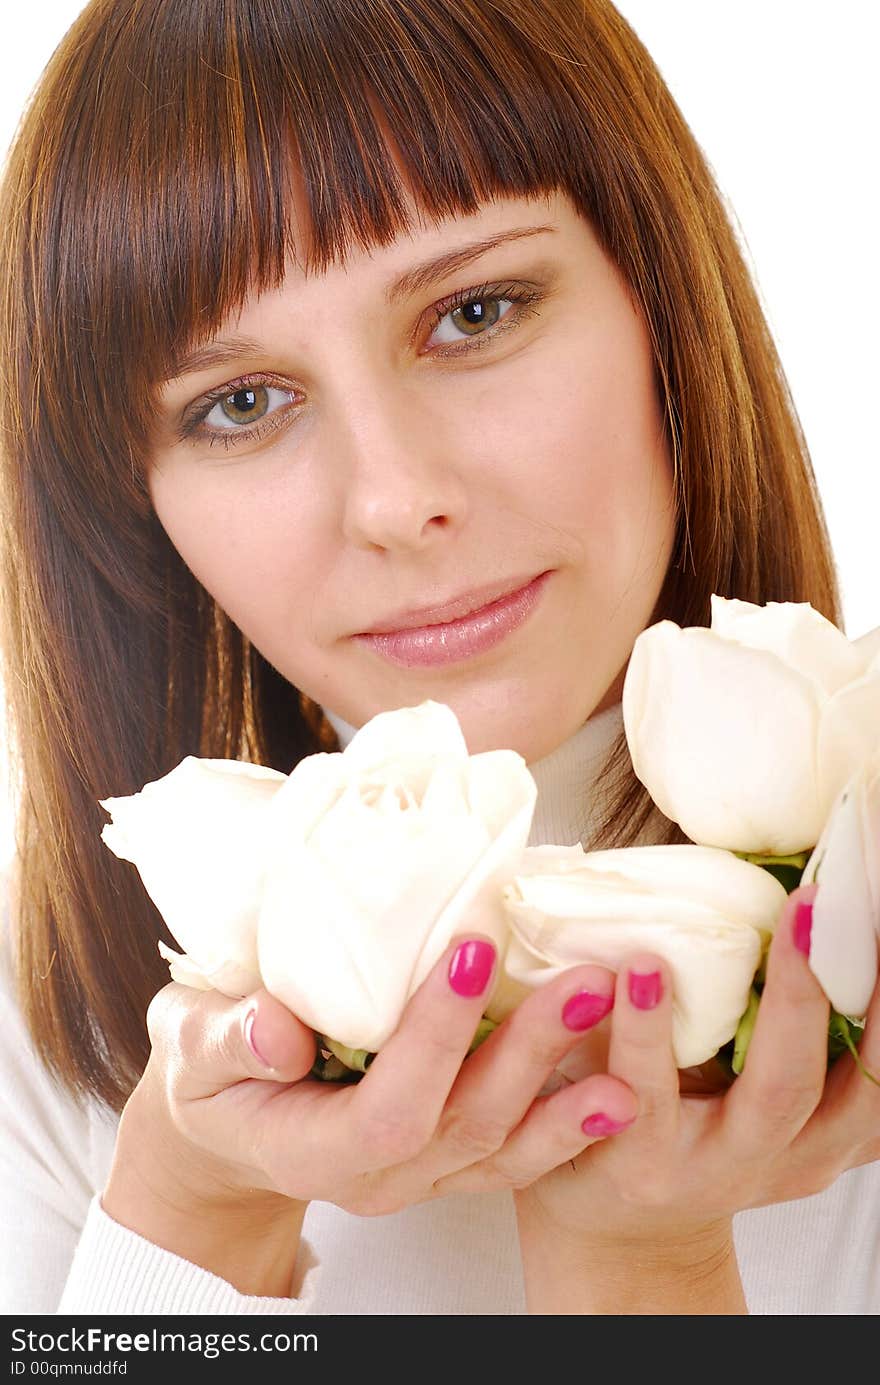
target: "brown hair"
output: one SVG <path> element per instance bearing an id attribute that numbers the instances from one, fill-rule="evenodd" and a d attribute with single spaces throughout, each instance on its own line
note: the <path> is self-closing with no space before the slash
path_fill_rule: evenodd
<path id="1" fill-rule="evenodd" d="M 0 194 L 0 386 L 4 407 L 2 454 L 2 627 L 11 755 L 23 784 L 17 830 L 19 884 L 18 971 L 25 1014 L 44 1061 L 69 1088 L 121 1107 L 148 1059 L 145 1007 L 167 977 L 155 940 L 171 941 L 135 872 L 102 845 L 100 797 L 132 793 L 191 754 L 245 758 L 287 771 L 304 755 L 336 744 L 326 723 L 246 640 L 186 569 L 152 512 L 145 477 L 154 391 L 180 353 L 213 332 L 249 291 L 278 285 L 293 245 L 290 189 L 298 178 L 310 218 L 307 269 L 323 270 L 352 246 L 384 245 L 407 228 L 398 169 L 427 216 L 469 214 L 491 196 L 567 192 L 629 281 L 650 330 L 674 466 L 679 519 L 675 549 L 653 618 L 708 625 L 710 593 L 753 601 L 807 601 L 840 626 L 834 564 L 805 441 L 751 279 L 707 163 L 648 53 L 607 0 L 129 0 L 92 0 L 53 55 L 19 128 Z M 627 845 L 658 811 L 634 775 L 623 734 L 606 762 L 615 797 L 600 844 Z M 685 839 L 661 814 L 665 840 Z"/>

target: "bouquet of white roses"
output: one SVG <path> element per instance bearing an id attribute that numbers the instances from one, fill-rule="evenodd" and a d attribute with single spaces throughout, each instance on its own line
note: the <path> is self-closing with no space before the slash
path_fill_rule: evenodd
<path id="1" fill-rule="evenodd" d="M 526 847 L 536 798 L 536 786 L 521 756 L 506 749 L 470 756 L 453 711 L 437 703 L 380 714 L 361 729 L 342 753 L 307 756 L 288 776 L 255 764 L 188 757 L 170 773 L 130 797 L 101 800 L 112 818 L 101 835 L 114 854 L 133 863 L 182 952 L 158 944 L 176 981 L 243 997 L 262 984 L 316 1031 L 322 1044 L 315 1075 L 352 1078 L 393 1032 L 406 1003 L 455 933 L 466 927 L 493 937 L 503 960 L 475 1044 L 530 989 L 580 961 L 616 966 L 636 947 L 654 950 L 668 961 L 673 975 L 673 1039 L 677 1064 L 688 1068 L 728 1049 L 734 1071 L 740 1070 L 760 990 L 763 958 L 787 892 L 803 881 L 818 880 L 810 963 L 834 1007 L 831 1032 L 853 1049 L 876 977 L 880 903 L 880 629 L 852 644 L 808 604 L 771 603 L 765 608 L 712 596 L 712 629 L 660 622 L 638 636 L 622 695 L 624 724 L 635 771 L 666 816 L 679 823 L 693 844 L 585 852 L 579 847 Z"/>
<path id="2" fill-rule="evenodd" d="M 673 972 L 674 1039 L 679 1067 L 697 1065 L 720 1050 L 734 1073 L 741 1071 L 759 1003 L 767 944 L 785 896 L 799 884 L 818 882 L 808 962 L 832 1005 L 828 1053 L 855 1049 L 877 977 L 880 930 L 880 628 L 852 643 L 808 603 L 769 603 L 764 607 L 712 595 L 712 626 L 684 628 L 662 620 L 636 639 L 624 684 L 622 707 L 626 738 L 636 774 L 665 815 L 679 825 L 695 846 L 647 847 L 588 853 L 575 849 L 531 848 L 524 855 L 523 870 L 506 890 L 514 934 L 507 958 L 508 973 L 530 986 L 579 961 L 619 963 L 625 949 L 648 947 L 666 958 Z"/>
<path id="3" fill-rule="evenodd" d="M 508 934 L 502 891 L 521 858 L 531 825 L 537 788 L 521 756 L 507 749 L 470 756 L 454 712 L 443 704 L 430 703 L 378 715 L 360 729 L 343 753 L 311 755 L 287 776 L 253 764 L 188 757 L 169 774 L 128 797 L 101 801 L 113 819 L 101 836 L 116 855 L 133 862 L 183 954 L 158 944 L 176 981 L 241 997 L 263 985 L 317 1032 L 338 1061 L 318 1063 L 319 1076 L 340 1075 L 340 1063 L 360 1071 L 395 1029 L 405 1005 L 461 926 L 491 936 L 503 956 Z"/>
<path id="4" fill-rule="evenodd" d="M 675 818 L 693 841 L 713 841 L 779 876 L 789 891 L 799 884 L 822 883 L 814 901 L 809 963 L 831 1003 L 830 1053 L 855 1046 L 877 978 L 880 931 L 880 627 L 852 643 L 808 603 L 769 603 L 763 607 L 713 596 L 711 631 L 681 630 L 663 621 L 639 637 L 643 644 L 623 710 L 635 770 L 663 811 L 675 807 Z M 653 752 L 657 735 L 679 735 L 687 724 L 693 753 L 703 758 L 707 783 L 725 786 L 713 812 L 705 789 L 672 773 Z M 741 1027 L 734 1066 L 741 1067 L 760 992 L 760 974 Z M 660 708 L 647 709 L 642 697 L 651 683 L 668 677 L 668 724 Z M 711 690 L 701 716 L 695 716 L 695 700 L 684 688 L 694 674 Z M 708 749 L 714 727 L 715 753 Z"/>

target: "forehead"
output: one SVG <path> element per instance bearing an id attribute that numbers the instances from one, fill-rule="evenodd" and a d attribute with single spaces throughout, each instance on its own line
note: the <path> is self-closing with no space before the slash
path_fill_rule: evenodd
<path id="1" fill-rule="evenodd" d="M 412 297 L 429 292 L 434 284 L 493 250 L 522 244 L 545 251 L 554 243 L 564 242 L 567 229 L 585 226 L 569 199 L 560 193 L 531 197 L 501 196 L 480 204 L 475 212 L 429 218 L 411 201 L 409 223 L 385 244 L 351 248 L 326 265 L 317 264 L 301 251 L 298 237 L 295 241 L 296 251 L 288 255 L 282 280 L 267 286 L 253 287 L 240 304 L 234 305 L 216 329 L 190 341 L 176 357 L 167 379 L 174 380 L 213 360 L 209 346 L 223 331 L 224 337 L 244 320 L 273 311 L 273 304 L 289 308 L 292 291 L 300 290 L 309 301 L 316 289 L 337 287 L 348 294 L 355 285 L 372 299 L 376 297 L 390 310 Z"/>
<path id="2" fill-rule="evenodd" d="M 449 251 L 451 261 L 457 249 L 465 250 L 483 241 L 489 249 L 493 241 L 501 242 L 533 235 L 539 230 L 555 231 L 577 214 L 568 196 L 560 191 L 523 196 L 499 194 L 479 203 L 475 210 L 434 216 L 421 207 L 409 189 L 404 188 L 402 225 L 391 237 L 364 245 L 350 244 L 329 263 L 323 262 L 315 250 L 309 214 L 301 189 L 291 196 L 292 249 L 286 260 L 284 277 L 299 276 L 305 280 L 324 278 L 332 274 L 366 271 L 373 266 L 382 271 L 405 267 L 418 257 Z M 416 277 L 402 280 L 394 299 L 418 290 L 420 283 Z"/>

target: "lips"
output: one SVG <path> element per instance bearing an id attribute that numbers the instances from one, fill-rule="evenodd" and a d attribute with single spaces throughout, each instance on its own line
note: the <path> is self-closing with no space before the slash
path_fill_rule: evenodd
<path id="1" fill-rule="evenodd" d="M 428 607 L 406 609 L 383 620 L 358 633 L 364 635 L 386 635 L 405 630 L 419 629 L 460 620 L 526 588 L 542 574 L 529 574 L 524 576 L 500 581 L 491 585 L 473 589 L 467 593 Z"/>
<path id="2" fill-rule="evenodd" d="M 436 606 L 402 612 L 370 631 L 354 636 L 355 641 L 383 660 L 401 667 L 441 669 L 489 652 L 527 621 L 537 606 L 552 573 L 548 571 L 512 587 L 510 581 L 471 592 Z"/>

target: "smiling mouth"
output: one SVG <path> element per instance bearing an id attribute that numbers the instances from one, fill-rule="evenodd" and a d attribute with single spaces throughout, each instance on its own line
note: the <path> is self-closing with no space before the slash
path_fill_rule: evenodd
<path id="1" fill-rule="evenodd" d="M 439 606 L 402 614 L 374 629 L 354 636 L 356 640 L 386 660 L 404 667 L 437 667 L 471 658 L 496 646 L 527 620 L 538 603 L 552 572 L 546 571 L 520 585 L 497 594 L 472 593 Z"/>
<path id="2" fill-rule="evenodd" d="M 371 635 L 390 634 L 407 629 L 419 629 L 440 624 L 447 624 L 468 616 L 511 596 L 528 586 L 536 578 L 530 574 L 477 588 L 441 603 L 419 608 L 411 608 L 394 614 L 366 630 L 357 633 Z"/>

